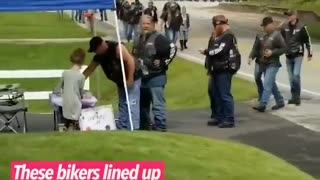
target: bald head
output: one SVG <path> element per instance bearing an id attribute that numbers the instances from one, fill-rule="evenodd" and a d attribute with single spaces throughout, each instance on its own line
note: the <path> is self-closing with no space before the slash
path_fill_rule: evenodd
<path id="1" fill-rule="evenodd" d="M 143 15 L 141 18 L 141 23 L 142 33 L 146 33 L 154 31 L 155 27 L 155 24 L 152 17 L 147 15 Z"/>

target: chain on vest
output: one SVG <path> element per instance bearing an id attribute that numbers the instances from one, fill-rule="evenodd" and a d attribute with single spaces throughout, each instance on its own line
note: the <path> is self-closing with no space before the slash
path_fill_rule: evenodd
<path id="1" fill-rule="evenodd" d="M 148 38 L 147 40 L 143 40 L 141 35 L 135 40 L 134 47 L 134 51 L 135 57 L 140 63 L 141 69 L 143 74 L 145 75 L 159 73 L 163 71 L 163 69 L 156 68 L 154 65 L 155 56 L 157 51 L 156 52 L 155 42 L 156 38 L 161 34 L 157 32 L 153 32 Z"/>

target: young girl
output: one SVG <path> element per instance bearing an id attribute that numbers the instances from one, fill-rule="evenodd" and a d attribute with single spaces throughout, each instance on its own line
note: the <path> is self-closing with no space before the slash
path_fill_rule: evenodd
<path id="1" fill-rule="evenodd" d="M 63 115 L 66 121 L 65 125 L 67 130 L 79 130 L 78 122 L 80 117 L 82 106 L 81 100 L 83 95 L 83 91 L 85 80 L 85 76 L 81 73 L 80 69 L 84 62 L 85 56 L 85 51 L 79 47 L 78 49 L 74 50 L 70 57 L 70 60 L 73 66 L 68 70 L 64 71 L 62 75 L 62 95 L 63 105 L 62 109 Z"/>

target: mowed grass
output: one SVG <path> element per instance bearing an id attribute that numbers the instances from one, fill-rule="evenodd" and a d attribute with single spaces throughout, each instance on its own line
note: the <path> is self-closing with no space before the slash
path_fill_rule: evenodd
<path id="1" fill-rule="evenodd" d="M 170 66 L 168 73 L 168 83 L 165 92 L 167 99 L 167 105 L 168 109 L 184 109 L 205 108 L 209 107 L 209 102 L 207 92 L 208 77 L 207 77 L 203 66 L 177 57 Z M 0 50 L 1 58 L 5 63 L 0 68 L 2 70 L 27 69 L 67 69 L 71 67 L 71 63 L 69 61 L 69 56 L 73 49 L 80 47 L 86 50 L 88 47 L 88 43 L 77 43 L 57 44 L 49 43 L 51 44 L 31 45 L 24 45 L 0 44 Z M 99 104 L 113 104 L 116 108 L 118 95 L 117 94 L 116 86 L 106 78 L 100 67 L 90 78 L 90 83 L 91 91 L 97 96 L 99 91 L 100 96 Z M 0 84 L 15 83 L 19 83 L 22 87 L 28 91 L 39 91 L 52 90 L 59 81 L 59 78 L 51 79 L 42 79 L 0 79 Z M 252 83 L 236 78 L 233 82 L 233 91 L 236 102 L 249 100 L 256 97 L 256 91 Z M 46 101 L 30 101 L 28 102 L 31 112 L 50 112 L 51 110 L 49 101 L 45 100 Z M 93 56 L 92 54 L 87 54 L 86 60 L 86 64 L 89 64 Z"/>
<path id="2" fill-rule="evenodd" d="M 86 37 L 89 35 L 87 31 L 81 28 L 66 15 L 64 20 L 59 20 L 57 13 L 41 12 L 33 12 L 31 13 L 0 13 L 1 23 L 0 34 L 0 38 L 53 38 Z M 88 50 L 88 43 L 45 43 L 43 44 L 0 44 L 0 58 L 3 63 L 0 67 L 1 70 L 42 69 L 67 69 L 71 67 L 69 60 L 70 53 L 75 49 L 79 47 Z M 202 65 L 195 64 L 177 57 L 172 64 L 168 73 L 168 84 L 165 91 L 167 99 L 167 105 L 168 109 L 183 109 L 204 108 L 209 107 L 209 102 L 207 92 L 207 86 L 208 78 Z M 103 73 L 101 68 L 98 68 L 96 72 L 90 77 L 90 89 L 99 99 L 99 105 L 113 104 L 116 110 L 118 96 L 115 84 L 108 80 Z M 49 79 L 0 79 L 1 84 L 19 83 L 21 87 L 29 91 L 43 91 L 52 90 L 60 80 L 59 78 Z M 233 90 L 236 101 L 245 101 L 254 98 L 256 94 L 253 84 L 239 79 L 235 79 L 233 85 Z M 29 109 L 30 112 L 52 112 L 48 99 L 42 101 L 28 101 Z M 92 54 L 87 54 L 86 60 L 86 64 L 89 64 L 93 56 Z M 243 88 L 249 89 L 243 92 Z"/>
<path id="3" fill-rule="evenodd" d="M 47 44 L 25 45 L 0 44 L 0 58 L 5 62 L 3 66 L 0 67 L 1 70 L 19 70 L 26 69 L 30 70 L 41 69 L 66 69 L 70 68 L 72 64 L 69 60 L 70 55 L 73 50 L 77 48 L 82 48 L 87 51 L 88 43 L 67 43 L 61 44 L 49 43 Z M 99 102 L 100 104 L 111 103 L 115 103 L 116 95 L 115 86 L 110 81 L 106 81 L 101 69 L 99 67 L 96 72 L 90 77 L 90 90 L 97 96 L 97 87 L 99 77 L 101 80 L 99 88 L 102 97 Z M 43 91 L 52 90 L 60 82 L 60 78 L 43 79 L 39 78 L 37 79 L 0 79 L 0 84 L 14 83 L 18 83 L 27 91 Z M 28 101 L 29 111 L 34 112 L 50 112 L 51 110 L 50 104 L 48 100 Z M 86 59 L 86 65 L 92 60 L 92 54 L 87 54 Z"/>
<path id="4" fill-rule="evenodd" d="M 0 168 L 2 172 L 0 175 L 0 179 L 10 179 L 10 162 L 15 160 L 36 161 L 128 161 L 136 160 L 139 161 L 164 161 L 165 165 L 165 179 L 168 180 L 314 180 L 313 178 L 289 164 L 270 154 L 245 145 L 240 144 L 209 139 L 188 135 L 165 133 L 143 132 L 119 132 L 97 132 L 75 133 L 57 133 L 14 135 L 4 134 L 0 136 L 0 140 L 6 148 L 0 148 L 0 153 L 4 155 L 0 157 Z"/>
<path id="5" fill-rule="evenodd" d="M 53 12 L 20 12 L 18 13 L 0 13 L 0 38 L 5 39 L 28 38 L 78 38 L 89 37 L 92 35 L 85 29 L 77 27 L 79 26 L 66 14 L 64 15 L 64 19 L 59 19 L 58 14 Z M 103 32 L 99 34 L 103 36 Z"/>

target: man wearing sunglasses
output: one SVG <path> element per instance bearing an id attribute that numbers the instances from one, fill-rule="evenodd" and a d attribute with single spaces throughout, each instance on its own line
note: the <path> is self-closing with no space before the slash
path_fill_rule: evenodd
<path id="1" fill-rule="evenodd" d="M 216 111 L 215 119 L 208 122 L 208 126 L 217 126 L 220 128 L 231 128 L 235 126 L 234 117 L 234 102 L 233 97 L 231 93 L 231 88 L 232 78 L 235 72 L 231 71 L 232 67 L 230 65 L 230 57 L 235 53 L 239 54 L 237 47 L 236 39 L 234 35 L 229 31 L 228 21 L 225 16 L 221 15 L 213 16 L 212 23 L 214 28 L 215 36 L 211 40 L 207 49 L 202 51 L 200 50 L 201 54 L 206 55 L 207 59 L 207 66 L 209 73 L 211 81 L 211 91 L 213 91 L 213 100 L 215 105 Z"/>

